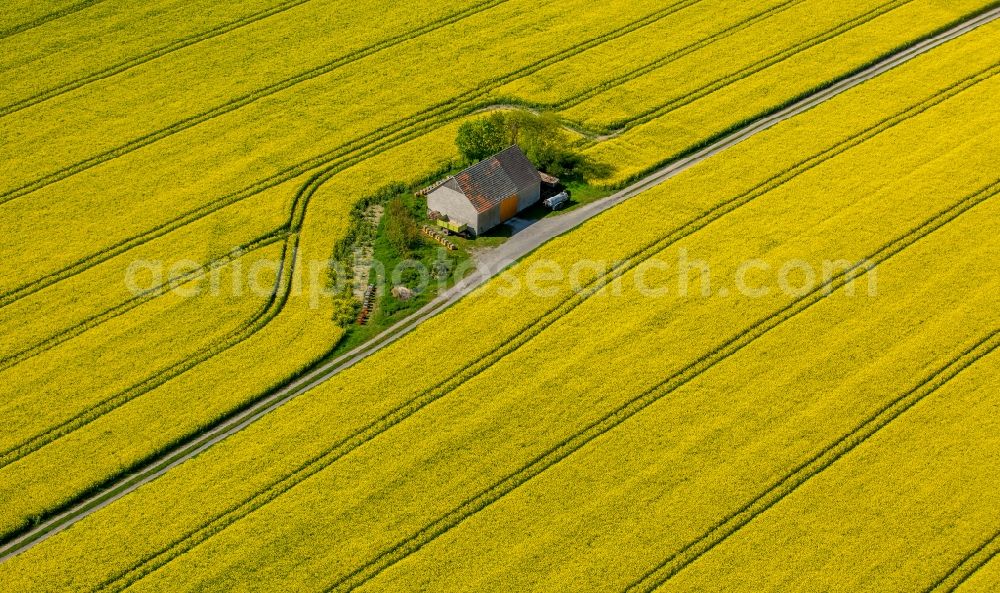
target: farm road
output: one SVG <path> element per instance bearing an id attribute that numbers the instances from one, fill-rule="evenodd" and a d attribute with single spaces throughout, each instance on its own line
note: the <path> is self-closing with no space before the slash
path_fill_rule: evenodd
<path id="1" fill-rule="evenodd" d="M 570 231 L 586 221 L 632 197 L 652 188 L 741 142 L 941 45 L 1000 17 L 1000 8 L 995 8 L 886 58 L 861 71 L 804 98 L 779 111 L 750 123 L 691 155 L 673 162 L 613 195 L 559 215 L 546 217 L 522 228 L 501 246 L 478 254 L 476 271 L 408 318 L 397 323 L 366 343 L 347 353 L 325 362 L 266 397 L 244 411 L 225 420 L 162 456 L 157 460 L 47 520 L 0 547 L 0 562 L 24 551 L 152 480 L 246 427 L 293 398 L 319 385 L 411 332 L 422 323 L 440 313 L 512 264 L 553 238 Z"/>

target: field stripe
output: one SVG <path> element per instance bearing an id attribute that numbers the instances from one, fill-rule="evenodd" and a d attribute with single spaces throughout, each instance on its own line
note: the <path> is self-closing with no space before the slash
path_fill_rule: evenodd
<path id="1" fill-rule="evenodd" d="M 117 158 L 200 124 L 237 110 L 261 99 L 293 87 L 301 83 L 327 74 L 347 65 L 401 43 L 434 31 L 504 3 L 511 0 L 487 0 L 401 35 L 343 56 L 325 64 L 248 93 L 203 112 L 183 119 L 163 128 L 136 138 L 119 146 L 58 170 L 19 187 L 0 194 L 0 205 Z"/>
<path id="2" fill-rule="evenodd" d="M 764 194 L 775 189 L 824 162 L 933 107 L 984 80 L 983 75 L 1000 67 L 999 63 L 990 69 L 937 92 L 931 97 L 799 163 L 787 171 L 766 180 L 751 190 L 723 202 L 662 238 L 629 255 L 624 261 L 590 282 L 579 292 L 569 296 L 535 321 L 516 332 L 516 336 L 488 356 L 467 365 L 430 389 L 425 391 L 305 462 L 290 474 L 180 538 L 159 552 L 142 560 L 138 566 L 105 582 L 101 590 L 119 591 L 121 583 L 131 584 L 205 541 L 213 535 L 272 501 L 295 485 L 305 480 L 454 390 L 467 381 L 485 371 L 516 351 L 562 317 L 584 302 L 615 278 L 639 265 L 643 261 Z"/>
<path id="3" fill-rule="evenodd" d="M 2 458 L 0 468 L 19 460 L 66 435 L 87 425 L 104 415 L 193 368 L 199 364 L 250 338 L 279 314 L 288 298 L 289 279 L 294 272 L 294 256 L 297 252 L 300 228 L 310 199 L 320 185 L 334 175 L 372 156 L 373 152 L 368 150 L 352 158 L 344 160 L 313 175 L 297 193 L 293 202 L 288 229 L 290 234 L 281 258 L 282 266 L 274 295 L 257 314 L 241 327 L 222 340 L 200 350 L 184 361 L 179 362 L 108 398 L 68 420 L 30 439 Z M 439 124 L 432 121 L 417 128 L 406 131 L 403 136 L 382 141 L 378 147 L 380 152 L 414 139 Z M 626 33 L 619 31 L 603 35 L 592 43 L 605 42 L 609 36 Z M 562 53 L 579 51 L 593 42 L 584 42 Z M 686 0 L 680 4 L 695 3 L 701 0 Z M 146 457 L 151 458 L 163 451 L 155 451 Z M 551 59 L 566 59 L 564 55 L 559 54 Z M 642 23 L 629 26 L 644 26 L 649 23 Z M 645 17 L 642 21 L 647 21 L 652 17 Z M 118 475 L 127 472 L 123 469 Z M 149 460 L 145 458 L 138 463 Z"/>
<path id="4" fill-rule="evenodd" d="M 387 149 L 379 147 L 386 145 L 387 135 L 404 133 L 410 126 L 421 125 L 426 129 L 442 126 L 474 112 L 479 107 L 488 103 L 476 103 L 496 88 L 582 52 L 646 26 L 674 12 L 698 3 L 703 0 L 680 0 L 672 5 L 631 23 L 622 28 L 587 40 L 506 74 L 484 82 L 481 86 L 427 108 L 397 122 L 385 125 L 345 143 L 336 148 L 311 158 L 191 210 L 140 234 L 133 236 L 105 249 L 80 259 L 57 271 L 0 294 L 0 308 L 71 276 L 219 210 L 224 207 L 241 201 L 319 168 L 330 165 L 338 159 L 360 154 L 371 156 Z"/>
<path id="5" fill-rule="evenodd" d="M 59 96 L 94 82 L 106 79 L 179 50 L 187 48 L 201 42 L 244 27 L 312 1 L 313 0 L 292 0 L 198 33 L 175 40 L 168 44 L 122 61 L 106 68 L 74 80 L 63 83 L 29 97 L 0 108 L 0 118 Z"/>
<path id="6" fill-rule="evenodd" d="M 287 237 L 287 233 L 280 231 L 260 237 L 242 245 L 228 253 L 205 264 L 198 269 L 168 279 L 160 285 L 144 291 L 109 309 L 87 318 L 21 350 L 0 358 L 0 373 L 35 356 L 39 355 L 65 342 L 126 313 L 141 305 L 167 293 L 176 287 L 209 274 L 213 270 L 218 269 L 248 254 L 268 246 Z M 10 451 L 0 452 L 0 467 L 5 466 L 4 458 Z"/>
<path id="7" fill-rule="evenodd" d="M 780 5 L 770 8 L 728 28 L 720 34 L 713 35 L 687 47 L 682 52 L 689 53 L 708 45 L 721 38 L 730 34 L 735 30 L 744 28 L 752 24 L 781 12 L 793 5 L 801 3 L 808 0 L 788 0 Z M 45 350 L 39 348 L 36 344 L 12 356 L 0 360 L 0 372 L 21 361 L 26 359 L 28 353 L 36 354 Z M 0 452 L 0 467 L 3 467 L 3 454 Z M 308 0 L 298 0 L 293 4 L 298 4 Z M 50 342 L 54 345 L 62 342 Z M 87 326 L 94 327 L 94 323 Z M 72 334 L 79 336 L 79 332 Z"/>
<path id="8" fill-rule="evenodd" d="M 787 306 L 749 327 L 665 380 L 537 457 L 526 466 L 461 504 L 451 511 L 338 580 L 324 591 L 341 592 L 354 590 L 405 558 L 571 455 L 598 437 L 612 430 L 633 416 L 749 345 L 760 337 L 822 301 L 835 291 L 893 257 L 994 195 L 1000 187 L 1000 179 L 989 186 L 965 198 L 877 250 L 867 258 L 868 267 L 856 264 Z"/>
<path id="9" fill-rule="evenodd" d="M 216 343 L 199 350 L 186 360 L 168 367 L 116 394 L 106 398 L 96 405 L 30 439 L 0 456 L 0 468 L 19 460 L 66 435 L 87 425 L 104 415 L 193 368 L 199 364 L 250 338 L 278 315 L 287 301 L 287 294 L 282 294 L 269 300 L 265 306 L 244 324 Z M 289 226 L 293 234 L 290 238 L 295 244 L 284 253 L 297 251 L 298 230 L 304 218 L 306 205 L 319 186 L 312 181 L 320 177 L 324 181 L 347 168 L 355 165 L 367 158 L 418 137 L 428 129 L 436 128 L 437 122 L 429 122 L 419 127 L 408 131 L 401 137 L 384 140 L 376 147 L 378 151 L 367 150 L 359 156 L 336 163 L 333 167 L 317 174 L 298 192 L 293 203 Z M 606 41 L 609 36 L 626 34 L 620 30 L 574 47 L 574 53 L 583 47 Z M 651 17 L 646 17 L 628 27 L 645 26 Z M 687 0 L 678 4 L 690 4 L 701 0 Z M 564 55 L 557 55 L 552 59 L 565 59 Z M 285 259 L 283 255 L 282 270 L 285 266 Z M 288 270 L 289 277 L 294 271 Z"/>
<path id="10" fill-rule="evenodd" d="M 58 271 L 13 289 L 4 294 L 0 294 L 0 308 L 63 279 L 70 277 L 90 267 L 214 212 L 227 205 L 240 201 L 320 166 L 329 159 L 350 150 L 364 150 L 369 147 L 364 144 L 383 134 L 396 132 L 422 117 L 435 116 L 442 125 L 473 112 L 484 105 L 475 105 L 473 101 L 485 96 L 494 89 L 515 80 L 512 76 L 522 77 L 593 47 L 641 28 L 700 1 L 696 0 L 685 0 L 633 23 L 606 38 L 599 37 L 572 47 L 562 53 L 573 52 L 566 55 L 549 57 L 518 70 L 505 77 L 501 77 L 488 82 L 481 87 L 422 111 L 393 125 L 383 126 L 338 148 L 285 170 L 252 185 L 195 209 L 144 233 L 125 240 L 105 250 L 81 259 Z M 894 2 L 910 2 L 914 0 L 894 0 Z"/>
<path id="11" fill-rule="evenodd" d="M 38 18 L 32 21 L 9 28 L 0 32 L 0 41 L 31 29 L 36 28 L 47 23 L 83 10 L 90 7 L 104 2 L 106 0 L 85 0 Z"/>
<path id="12" fill-rule="evenodd" d="M 568 109 L 585 101 L 658 69 L 748 28 L 809 0 L 789 0 L 760 12 L 743 21 L 735 23 L 726 28 L 700 40 L 656 59 L 646 64 L 619 76 L 607 80 L 592 88 L 546 106 L 562 110 Z"/>
<path id="13" fill-rule="evenodd" d="M 715 92 L 787 60 L 816 46 L 847 33 L 905 5 L 912 3 L 915 0 L 890 0 L 890 1 L 852 19 L 839 24 L 815 37 L 801 42 L 756 62 L 736 72 L 720 78 L 696 90 L 670 100 L 663 104 L 622 120 L 615 121 L 606 127 L 605 131 L 619 133 L 651 121 L 703 98 Z"/>
<path id="14" fill-rule="evenodd" d="M 750 502 L 727 516 L 700 536 L 688 543 L 645 574 L 626 589 L 627 593 L 651 593 L 692 563 L 709 552 L 756 518 L 770 509 L 816 475 L 821 473 L 857 447 L 875 435 L 918 403 L 941 388 L 966 369 L 1000 347 L 1000 329 L 996 329 L 921 381 L 917 385 L 870 416 L 859 425 L 827 446 L 772 485 Z"/>
<path id="15" fill-rule="evenodd" d="M 602 85 L 596 89 L 585 91 L 584 95 L 592 96 L 609 88 L 625 82 L 685 55 L 692 53 L 724 37 L 728 37 L 736 32 L 773 16 L 807 0 L 788 0 L 783 3 L 760 12 L 715 34 L 700 40 L 666 56 L 660 58 L 649 64 Z M 559 103 L 559 107 L 580 102 L 581 94 Z M 0 373 L 11 365 L 6 362 L 13 357 L 5 359 L 0 359 Z M 35 347 L 25 348 L 22 352 L 34 351 Z M 295 4 L 301 3 L 308 0 L 297 0 Z M 0 466 L 2 466 L 2 454 L 0 454 Z M 15 364 L 24 358 L 17 358 Z"/>
<path id="16" fill-rule="evenodd" d="M 1000 530 L 987 540 L 964 556 L 960 562 L 926 589 L 922 593 L 952 593 L 968 580 L 981 569 L 1000 554 Z"/>

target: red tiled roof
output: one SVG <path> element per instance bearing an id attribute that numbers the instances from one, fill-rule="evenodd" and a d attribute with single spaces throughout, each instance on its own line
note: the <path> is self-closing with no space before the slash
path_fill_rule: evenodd
<path id="1" fill-rule="evenodd" d="M 484 212 L 496 206 L 506 198 L 523 193 L 533 185 L 540 182 L 540 175 L 518 146 L 515 145 L 500 153 L 470 167 L 454 176 L 459 189 L 470 201 L 478 212 Z"/>

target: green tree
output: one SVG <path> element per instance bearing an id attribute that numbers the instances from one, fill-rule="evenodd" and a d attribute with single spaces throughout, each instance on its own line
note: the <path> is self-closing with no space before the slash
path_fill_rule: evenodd
<path id="1" fill-rule="evenodd" d="M 460 126 L 456 139 L 456 144 L 459 151 L 467 161 L 472 162 L 482 160 L 501 151 L 511 144 L 508 141 L 508 133 L 503 113 L 495 113 L 487 117 L 465 122 Z"/>
<path id="2" fill-rule="evenodd" d="M 572 136 L 566 131 L 557 117 L 549 113 L 537 114 L 522 110 L 513 110 L 491 114 L 486 117 L 467 122 L 460 127 L 456 143 L 464 157 L 469 161 L 482 160 L 516 143 L 537 168 L 560 177 L 568 178 L 593 176 L 598 178 L 607 176 L 610 171 L 609 167 L 591 161 L 574 149 Z"/>

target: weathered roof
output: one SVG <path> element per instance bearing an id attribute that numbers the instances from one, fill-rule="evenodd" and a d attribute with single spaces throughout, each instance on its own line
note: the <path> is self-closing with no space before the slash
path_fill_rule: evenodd
<path id="1" fill-rule="evenodd" d="M 559 178 L 544 172 L 539 172 L 542 183 L 552 186 L 555 186 L 559 184 L 560 180 Z"/>
<path id="2" fill-rule="evenodd" d="M 484 212 L 496 206 L 504 199 L 524 192 L 540 181 L 539 173 L 527 158 L 519 147 L 515 145 L 462 171 L 447 181 L 444 185 L 462 193 L 467 197 L 478 212 Z"/>

